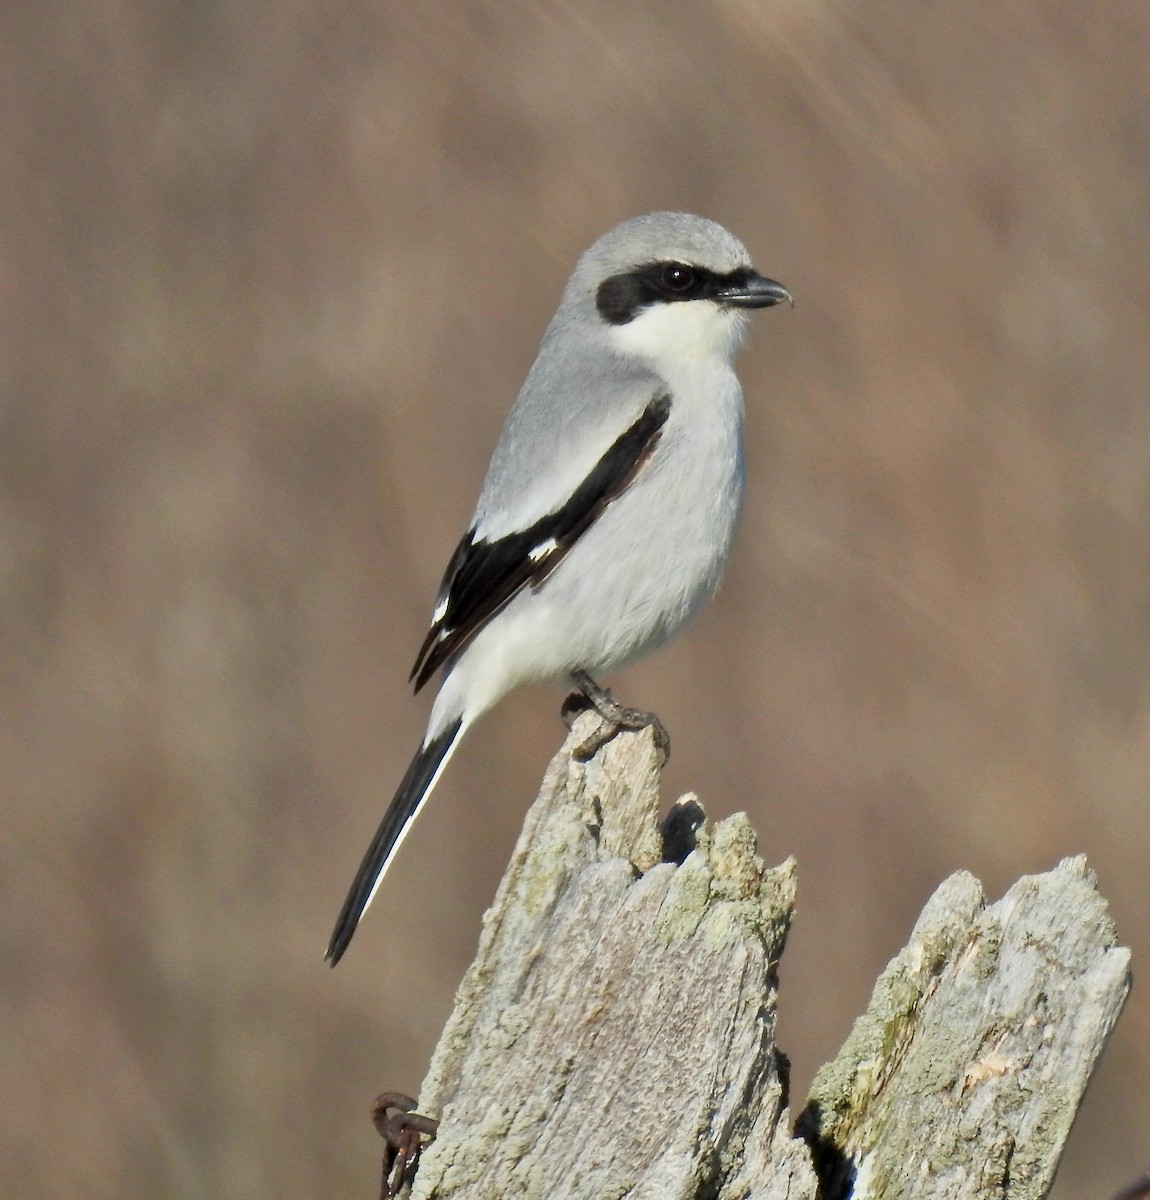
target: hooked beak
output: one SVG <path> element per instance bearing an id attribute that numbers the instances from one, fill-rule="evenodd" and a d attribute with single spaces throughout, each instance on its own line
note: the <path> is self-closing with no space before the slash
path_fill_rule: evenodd
<path id="1" fill-rule="evenodd" d="M 785 301 L 793 308 L 795 303 L 788 290 L 780 283 L 750 271 L 747 278 L 737 283 L 720 288 L 715 295 L 715 299 L 724 306 L 740 308 L 757 308 L 773 306 Z"/>

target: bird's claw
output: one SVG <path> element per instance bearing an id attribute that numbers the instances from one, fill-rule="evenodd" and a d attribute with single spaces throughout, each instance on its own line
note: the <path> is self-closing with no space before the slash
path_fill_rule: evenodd
<path id="1" fill-rule="evenodd" d="M 594 711 L 600 718 L 599 726 L 572 751 L 574 758 L 582 763 L 589 760 L 621 731 L 636 731 L 650 727 L 656 745 L 666 763 L 670 755 L 670 738 L 665 727 L 654 713 L 618 704 L 607 690 L 602 688 L 583 670 L 574 670 L 571 675 L 580 691 L 567 697 L 561 711 L 561 715 L 568 728 L 572 728 L 575 716 L 584 711 Z"/>

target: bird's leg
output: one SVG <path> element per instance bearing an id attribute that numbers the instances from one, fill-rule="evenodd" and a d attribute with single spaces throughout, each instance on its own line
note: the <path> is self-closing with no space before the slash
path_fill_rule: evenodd
<path id="1" fill-rule="evenodd" d="M 567 697 L 562 710 L 564 720 L 581 709 L 590 708 L 602 719 L 599 728 L 574 749 L 574 757 L 581 761 L 587 761 L 621 730 L 638 730 L 651 727 L 657 748 L 661 750 L 665 761 L 669 758 L 670 746 L 669 735 L 659 718 L 653 713 L 620 705 L 612 697 L 609 692 L 598 685 L 584 669 L 576 668 L 570 673 L 580 693 Z"/>
<path id="2" fill-rule="evenodd" d="M 372 1119 L 385 1143 L 381 1189 L 381 1200 L 395 1200 L 406 1181 L 413 1177 L 424 1142 L 423 1137 L 434 1138 L 440 1122 L 413 1111 L 418 1103 L 410 1097 L 397 1092 L 378 1095 L 372 1106 Z M 389 1117 L 388 1110 L 397 1110 Z"/>

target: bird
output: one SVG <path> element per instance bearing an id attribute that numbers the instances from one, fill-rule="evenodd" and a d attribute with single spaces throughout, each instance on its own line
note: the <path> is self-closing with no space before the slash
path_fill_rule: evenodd
<path id="1" fill-rule="evenodd" d="M 324 956 L 333 967 L 343 956 L 387 869 L 465 732 L 509 692 L 525 684 L 569 678 L 612 729 L 652 722 L 651 715 L 620 707 L 593 679 L 662 644 L 686 623 L 715 589 L 727 562 L 744 495 L 744 398 L 733 366 L 750 310 L 794 301 L 785 286 L 756 272 L 744 244 L 712 220 L 686 213 L 654 212 L 624 221 L 598 239 L 580 256 L 497 442 L 470 523 L 449 561 L 410 679 L 417 693 L 440 671 L 442 678 L 423 739 L 355 875 Z"/>

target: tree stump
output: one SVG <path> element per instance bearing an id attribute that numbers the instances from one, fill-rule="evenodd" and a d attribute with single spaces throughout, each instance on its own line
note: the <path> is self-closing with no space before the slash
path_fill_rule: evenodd
<path id="1" fill-rule="evenodd" d="M 998 903 L 987 906 L 977 880 L 961 872 L 946 880 L 927 904 L 907 945 L 880 976 L 869 1006 L 835 1060 L 820 1071 L 794 1129 L 788 1112 L 787 1064 L 774 1042 L 777 967 L 789 930 L 795 890 L 794 862 L 768 869 L 755 853 L 755 835 L 743 814 L 695 830 L 695 798 L 684 797 L 659 829 L 659 758 L 649 731 L 619 735 L 585 764 L 571 754 L 595 724 L 583 715 L 548 771 L 483 927 L 478 953 L 462 983 L 421 1092 L 420 1111 L 442 1119 L 438 1135 L 425 1151 L 410 1195 L 416 1200 L 614 1200 L 833 1200 L 837 1197 L 1041 1197 L 1047 1192 L 1086 1083 L 1129 989 L 1129 965 L 1083 858 L 1067 859 L 1047 874 L 1024 878 Z"/>

